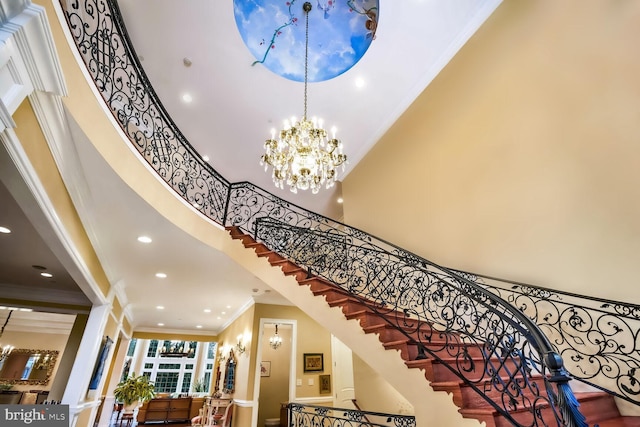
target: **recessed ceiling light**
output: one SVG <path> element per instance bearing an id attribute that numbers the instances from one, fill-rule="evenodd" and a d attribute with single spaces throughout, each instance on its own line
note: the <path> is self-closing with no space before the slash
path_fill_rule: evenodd
<path id="1" fill-rule="evenodd" d="M 203 155 L 202 158 L 205 162 L 208 162 L 210 160 L 209 156 L 205 155 Z"/>
<path id="2" fill-rule="evenodd" d="M 20 308 L 19 311 L 26 312 L 32 312 L 33 310 L 34 309 L 26 308 Z"/>
<path id="3" fill-rule="evenodd" d="M 41 272 L 40 275 L 44 277 L 49 278 L 53 277 L 54 276 L 50 273 L 46 272 Z"/>
<path id="4" fill-rule="evenodd" d="M 340 197 L 337 199 L 337 203 L 342 204 L 344 200 L 342 199 L 344 198 Z"/>
<path id="5" fill-rule="evenodd" d="M 163 326 L 166 324 L 162 323 L 157 323 L 157 326 Z"/>
<path id="6" fill-rule="evenodd" d="M 7 234 L 11 233 L 11 230 L 8 228 L 1 226 L 0 227 L 0 233 Z"/>
<path id="7" fill-rule="evenodd" d="M 224 315 L 227 313 L 224 311 L 222 311 L 221 314 Z"/>
<path id="8" fill-rule="evenodd" d="M 182 98 L 183 102 L 187 103 L 191 103 L 193 101 L 193 97 L 188 93 L 186 93 L 182 95 Z"/>
<path id="9" fill-rule="evenodd" d="M 229 309 L 232 307 L 229 305 L 227 305 L 226 308 Z"/>
<path id="10" fill-rule="evenodd" d="M 152 239 L 150 237 L 146 236 L 140 236 L 136 239 L 140 242 L 143 243 L 151 243 L 152 241 Z"/>
<path id="11" fill-rule="evenodd" d="M 365 85 L 365 80 L 363 78 L 359 77 L 355 79 L 355 84 L 357 88 L 363 88 Z"/>
<path id="12" fill-rule="evenodd" d="M 218 315 L 217 320 L 221 320 L 221 317 L 219 316 Z"/>
<path id="13" fill-rule="evenodd" d="M 159 272 L 154 275 L 158 278 L 166 278 L 167 276 L 167 274 L 165 273 Z"/>
<path id="14" fill-rule="evenodd" d="M 160 310 L 164 310 L 165 308 L 164 306 L 160 305 L 159 305 L 155 307 L 157 308 L 156 309 Z"/>
<path id="15" fill-rule="evenodd" d="M 202 325 L 196 325 L 196 328 L 201 329 L 202 327 Z"/>
<path id="16" fill-rule="evenodd" d="M 209 308 L 202 310 L 206 313 L 210 313 L 211 311 L 211 309 L 207 309 Z"/>

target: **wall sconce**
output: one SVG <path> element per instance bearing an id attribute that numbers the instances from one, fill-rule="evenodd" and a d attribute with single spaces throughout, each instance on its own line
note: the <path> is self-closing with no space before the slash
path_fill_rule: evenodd
<path id="1" fill-rule="evenodd" d="M 244 343 L 243 342 L 243 335 L 239 335 L 237 338 L 238 341 L 235 348 L 238 353 L 238 354 L 242 354 L 246 351 L 246 347 Z"/>
<path id="2" fill-rule="evenodd" d="M 225 356 L 225 347 L 223 343 L 221 343 L 219 349 L 219 353 L 218 358 L 220 362 L 221 363 L 222 363 L 226 360 L 227 356 Z"/>

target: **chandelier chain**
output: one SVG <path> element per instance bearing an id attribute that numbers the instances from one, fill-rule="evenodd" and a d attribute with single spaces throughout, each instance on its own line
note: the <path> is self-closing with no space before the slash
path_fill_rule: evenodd
<path id="1" fill-rule="evenodd" d="M 304 75 L 304 111 L 303 120 L 306 120 L 307 116 L 307 110 L 308 88 L 308 60 L 309 20 L 309 13 L 311 9 L 311 3 L 305 2 L 303 6 L 303 10 L 305 11 L 305 52 Z"/>

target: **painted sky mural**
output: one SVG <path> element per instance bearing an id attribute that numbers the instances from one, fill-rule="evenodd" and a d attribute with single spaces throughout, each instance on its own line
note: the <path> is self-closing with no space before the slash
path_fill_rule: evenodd
<path id="1" fill-rule="evenodd" d="M 378 0 L 311 0 L 312 9 L 309 13 L 309 33 L 308 82 L 316 82 L 329 80 L 347 71 L 361 59 L 375 38 L 379 11 Z M 301 0 L 234 0 L 234 13 L 237 27 L 245 44 L 255 58 L 253 66 L 264 66 L 271 71 L 288 79 L 296 81 L 304 81 L 305 23 L 305 18 Z"/>

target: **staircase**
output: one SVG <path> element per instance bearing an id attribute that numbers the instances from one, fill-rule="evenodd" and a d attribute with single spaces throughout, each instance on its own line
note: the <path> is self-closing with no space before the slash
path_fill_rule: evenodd
<path id="1" fill-rule="evenodd" d="M 381 313 L 378 305 L 353 295 L 323 278 L 311 275 L 304 269 L 273 251 L 236 227 L 226 227 L 232 238 L 241 240 L 245 247 L 253 249 L 259 257 L 265 257 L 272 266 L 280 267 L 284 274 L 293 276 L 300 285 L 307 286 L 314 295 L 324 297 L 330 307 L 340 307 L 346 319 L 358 321 L 364 332 L 377 334 L 384 349 L 397 351 L 409 369 L 421 369 L 434 390 L 449 393 L 463 417 L 485 422 L 487 427 L 505 427 L 514 425 L 561 426 L 548 404 L 536 404 L 536 395 L 529 390 L 545 390 L 545 379 L 535 374 L 516 358 L 499 359 L 494 357 L 487 357 L 483 343 L 469 343 L 449 333 L 436 330 L 425 321 L 408 321 L 405 315 L 391 311 Z M 575 396 L 588 425 L 603 427 L 640 427 L 640 417 L 622 417 L 612 396 L 603 392 L 576 392 Z M 501 413 L 492 402 L 499 402 L 497 408 L 509 408 L 508 415 Z M 457 373 L 464 371 L 464 380 Z M 504 399 L 511 400 L 505 406 Z"/>

